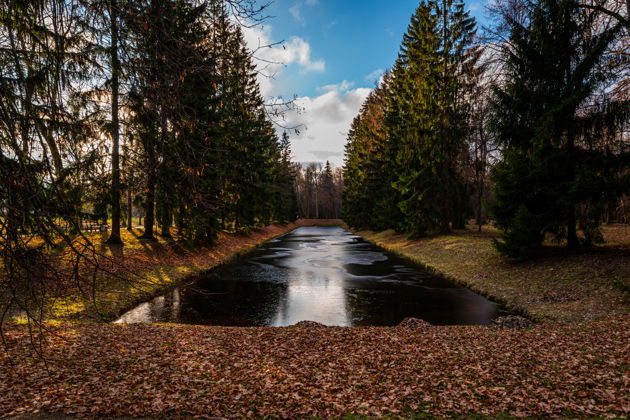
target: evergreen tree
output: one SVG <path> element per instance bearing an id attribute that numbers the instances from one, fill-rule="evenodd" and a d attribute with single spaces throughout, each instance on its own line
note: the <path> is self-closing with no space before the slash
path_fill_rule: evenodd
<path id="1" fill-rule="evenodd" d="M 351 226 L 362 227 L 379 230 L 395 227 L 400 220 L 396 192 L 392 186 L 394 178 L 390 156 L 391 151 L 389 147 L 384 118 L 387 109 L 388 97 L 390 93 L 391 75 L 388 73 L 384 75 L 382 83 L 370 94 L 364 103 L 359 115 L 355 118 L 351 126 L 346 147 L 346 159 L 344 169 L 345 188 L 343 194 L 343 217 Z"/>
<path id="2" fill-rule="evenodd" d="M 468 79 L 478 57 L 473 42 L 475 31 L 475 22 L 464 9 L 463 1 L 441 0 L 421 2 L 412 18 L 407 32 L 404 36 L 399 56 L 392 72 L 392 87 L 386 122 L 391 149 L 395 155 L 395 170 L 397 177 L 394 186 L 401 195 L 400 208 L 405 215 L 404 229 L 414 237 L 430 231 L 449 231 L 451 223 L 456 227 L 461 227 L 466 213 L 465 205 L 467 201 L 457 161 L 465 154 L 465 138 L 467 134 L 467 104 L 462 99 L 468 86 Z"/>
<path id="3" fill-rule="evenodd" d="M 604 194 L 623 191 L 623 179 L 609 173 L 604 176 L 604 168 L 618 173 L 627 154 L 622 151 L 613 157 L 597 149 L 597 142 L 628 127 L 628 101 L 617 102 L 597 99 L 604 97 L 607 86 L 615 78 L 604 64 L 606 48 L 620 35 L 620 23 L 596 33 L 591 32 L 597 13 L 579 13 L 574 0 L 541 0 L 531 5 L 523 22 L 506 17 L 512 33 L 505 52 L 506 76 L 505 86 L 497 89 L 494 107 L 494 135 L 504 148 L 502 163 L 495 169 L 496 197 L 491 209 L 497 224 L 505 232 L 503 242 L 497 242 L 497 248 L 508 256 L 522 258 L 530 256 L 542 243 L 545 233 L 551 233 L 559 240 L 565 239 L 569 248 L 578 245 L 578 220 L 588 242 L 596 238 L 601 217 L 601 204 Z"/>

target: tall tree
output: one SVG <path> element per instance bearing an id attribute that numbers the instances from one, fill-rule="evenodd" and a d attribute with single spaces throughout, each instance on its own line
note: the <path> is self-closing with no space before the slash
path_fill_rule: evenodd
<path id="1" fill-rule="evenodd" d="M 390 73 L 385 73 L 382 81 L 370 94 L 364 103 L 359 114 L 354 120 L 351 126 L 346 147 L 346 159 L 344 167 L 345 188 L 343 194 L 343 218 L 351 225 L 357 227 L 367 227 L 371 229 L 380 230 L 396 227 L 400 220 L 400 212 L 397 206 L 397 194 L 392 186 L 395 176 L 393 169 L 393 148 L 389 146 L 385 121 L 392 79 Z"/>
<path id="2" fill-rule="evenodd" d="M 465 138 L 467 134 L 467 103 L 461 100 L 469 86 L 469 78 L 478 57 L 477 49 L 474 45 L 475 22 L 464 9 L 463 1 L 442 0 L 438 1 L 431 0 L 421 3 L 412 18 L 407 32 L 404 36 L 399 56 L 392 72 L 392 94 L 386 117 L 391 146 L 396 152 L 396 167 L 397 179 L 394 185 L 401 196 L 400 207 L 405 216 L 404 229 L 414 236 L 433 230 L 448 231 L 451 224 L 458 227 L 463 225 L 467 199 L 457 162 L 465 153 Z"/>
<path id="3" fill-rule="evenodd" d="M 111 42 L 109 50 L 111 69 L 111 128 L 112 148 L 111 163 L 112 167 L 111 172 L 111 192 L 112 220 L 110 236 L 107 242 L 110 244 L 122 244 L 120 232 L 121 216 L 121 202 L 120 139 L 119 102 L 119 93 L 121 66 L 119 55 L 119 4 L 118 0 L 109 0 L 109 22 Z"/>
<path id="4" fill-rule="evenodd" d="M 499 250 L 511 257 L 528 257 L 542 243 L 545 233 L 553 233 L 558 240 L 565 239 L 568 247 L 575 247 L 579 241 L 577 232 L 579 222 L 587 242 L 596 239 L 601 215 L 599 208 L 603 192 L 622 191 L 623 178 L 603 173 L 604 168 L 618 167 L 628 156 L 622 149 L 614 156 L 604 154 L 597 147 L 597 141 L 628 128 L 628 100 L 601 100 L 615 75 L 610 72 L 604 53 L 609 45 L 620 35 L 621 23 L 610 24 L 596 33 L 591 31 L 598 12 L 580 13 L 574 0 L 541 0 L 529 5 L 525 19 L 517 20 L 508 15 L 506 20 L 512 34 L 504 49 L 506 81 L 504 85 L 496 90 L 494 131 L 496 138 L 504 147 L 503 162 L 495 169 L 496 196 L 492 211 L 498 226 L 504 230 L 503 242 L 496 242 Z"/>

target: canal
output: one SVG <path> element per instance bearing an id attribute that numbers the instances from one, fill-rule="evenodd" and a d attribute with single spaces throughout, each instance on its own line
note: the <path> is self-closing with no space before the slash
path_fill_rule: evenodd
<path id="1" fill-rule="evenodd" d="M 339 227 L 301 227 L 287 234 L 264 243 L 248 254 L 197 279 L 193 285 L 178 289 L 140 305 L 122 316 L 117 322 L 131 323 L 144 322 L 164 322 L 232 326 L 286 326 L 307 320 L 333 326 L 394 326 L 406 317 L 416 317 L 438 325 L 467 324 L 489 324 L 499 313 L 498 305 L 464 287 L 436 275 L 409 261 L 388 252 Z"/>

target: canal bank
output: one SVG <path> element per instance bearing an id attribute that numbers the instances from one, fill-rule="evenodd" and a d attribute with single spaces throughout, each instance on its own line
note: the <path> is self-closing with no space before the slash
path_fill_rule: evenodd
<path id="1" fill-rule="evenodd" d="M 101 269 L 95 278 L 95 288 L 85 284 L 83 291 L 71 285 L 63 290 L 63 294 L 54 297 L 46 316 L 49 320 L 91 322 L 107 322 L 115 320 L 122 314 L 138 305 L 175 289 L 194 282 L 196 277 L 227 263 L 247 253 L 257 246 L 269 240 L 303 226 L 333 226 L 344 225 L 341 220 L 326 220 L 300 219 L 292 223 L 270 225 L 260 229 L 254 229 L 248 234 L 220 233 L 214 245 L 190 247 L 173 240 L 160 237 L 154 242 L 139 241 L 142 229 L 122 230 L 125 247 L 104 245 L 108 233 L 90 234 L 89 238 L 94 244 L 100 244 Z"/>
<path id="2" fill-rule="evenodd" d="M 341 227 L 303 226 L 263 243 L 240 258 L 196 277 L 190 284 L 137 306 L 115 322 L 124 323 L 151 323 L 162 322 L 199 325 L 275 327 L 291 326 L 304 321 L 330 326 L 397 326 L 406 318 L 422 319 L 433 325 L 489 325 L 501 314 L 502 308 L 494 302 L 395 254 L 390 253 Z"/>
<path id="3" fill-rule="evenodd" d="M 522 313 L 539 322 L 577 322 L 628 314 L 628 281 L 630 274 L 630 227 L 621 225 L 603 227 L 608 244 L 577 254 L 558 254 L 523 263 L 510 263 L 497 254 L 491 242 L 499 233 L 488 229 L 480 233 L 472 230 L 456 231 L 450 234 L 416 240 L 411 240 L 392 231 L 379 232 L 359 231 L 355 233 L 385 249 L 409 259 L 484 296 L 503 304 L 516 313 Z M 175 242 L 162 239 L 155 243 L 139 242 L 137 238 L 141 232 L 124 232 L 126 245 L 123 250 L 102 246 L 102 252 L 122 264 L 115 278 L 100 278 L 96 295 L 73 292 L 57 298 L 49 318 L 63 320 L 109 322 L 141 303 L 193 282 L 195 277 L 245 254 L 264 242 L 303 226 L 346 226 L 340 220 L 299 220 L 288 225 L 274 225 L 253 231 L 250 235 L 220 234 L 215 247 L 187 248 Z"/>
<path id="4" fill-rule="evenodd" d="M 454 231 L 448 234 L 412 240 L 391 230 L 381 232 L 365 231 L 354 231 L 360 236 L 391 252 L 396 253 L 420 264 L 432 271 L 467 287 L 474 291 L 504 304 L 509 309 L 517 313 L 521 313 L 538 322 L 579 322 L 627 316 L 629 311 L 628 301 L 630 284 L 630 225 L 611 225 L 602 228 L 607 243 L 569 254 L 561 247 L 550 244 L 545 255 L 527 262 L 511 262 L 499 255 L 493 245 L 493 240 L 500 237 L 500 232 L 486 226 L 482 232 L 471 229 Z"/>

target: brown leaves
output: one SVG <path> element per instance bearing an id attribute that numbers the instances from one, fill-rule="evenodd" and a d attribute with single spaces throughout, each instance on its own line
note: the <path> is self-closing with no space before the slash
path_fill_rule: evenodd
<path id="1" fill-rule="evenodd" d="M 519 416 L 564 416 L 568 413 L 587 415 L 630 415 L 627 360 L 630 338 L 630 321 L 625 318 L 610 321 L 569 326 L 544 326 L 522 331 L 490 329 L 485 327 L 377 328 L 240 328 L 152 325 L 79 325 L 57 332 L 64 340 L 51 341 L 47 350 L 50 372 L 46 372 L 40 360 L 31 358 L 27 332 L 21 327 L 11 327 L 6 335 L 11 349 L 0 361 L 0 415 L 38 410 L 96 417 L 109 416 L 155 416 L 188 414 L 203 416 L 337 417 L 350 411 L 375 416 L 391 413 L 403 414 L 406 407 L 444 416 L 471 411 L 487 415 L 503 412 Z"/>

